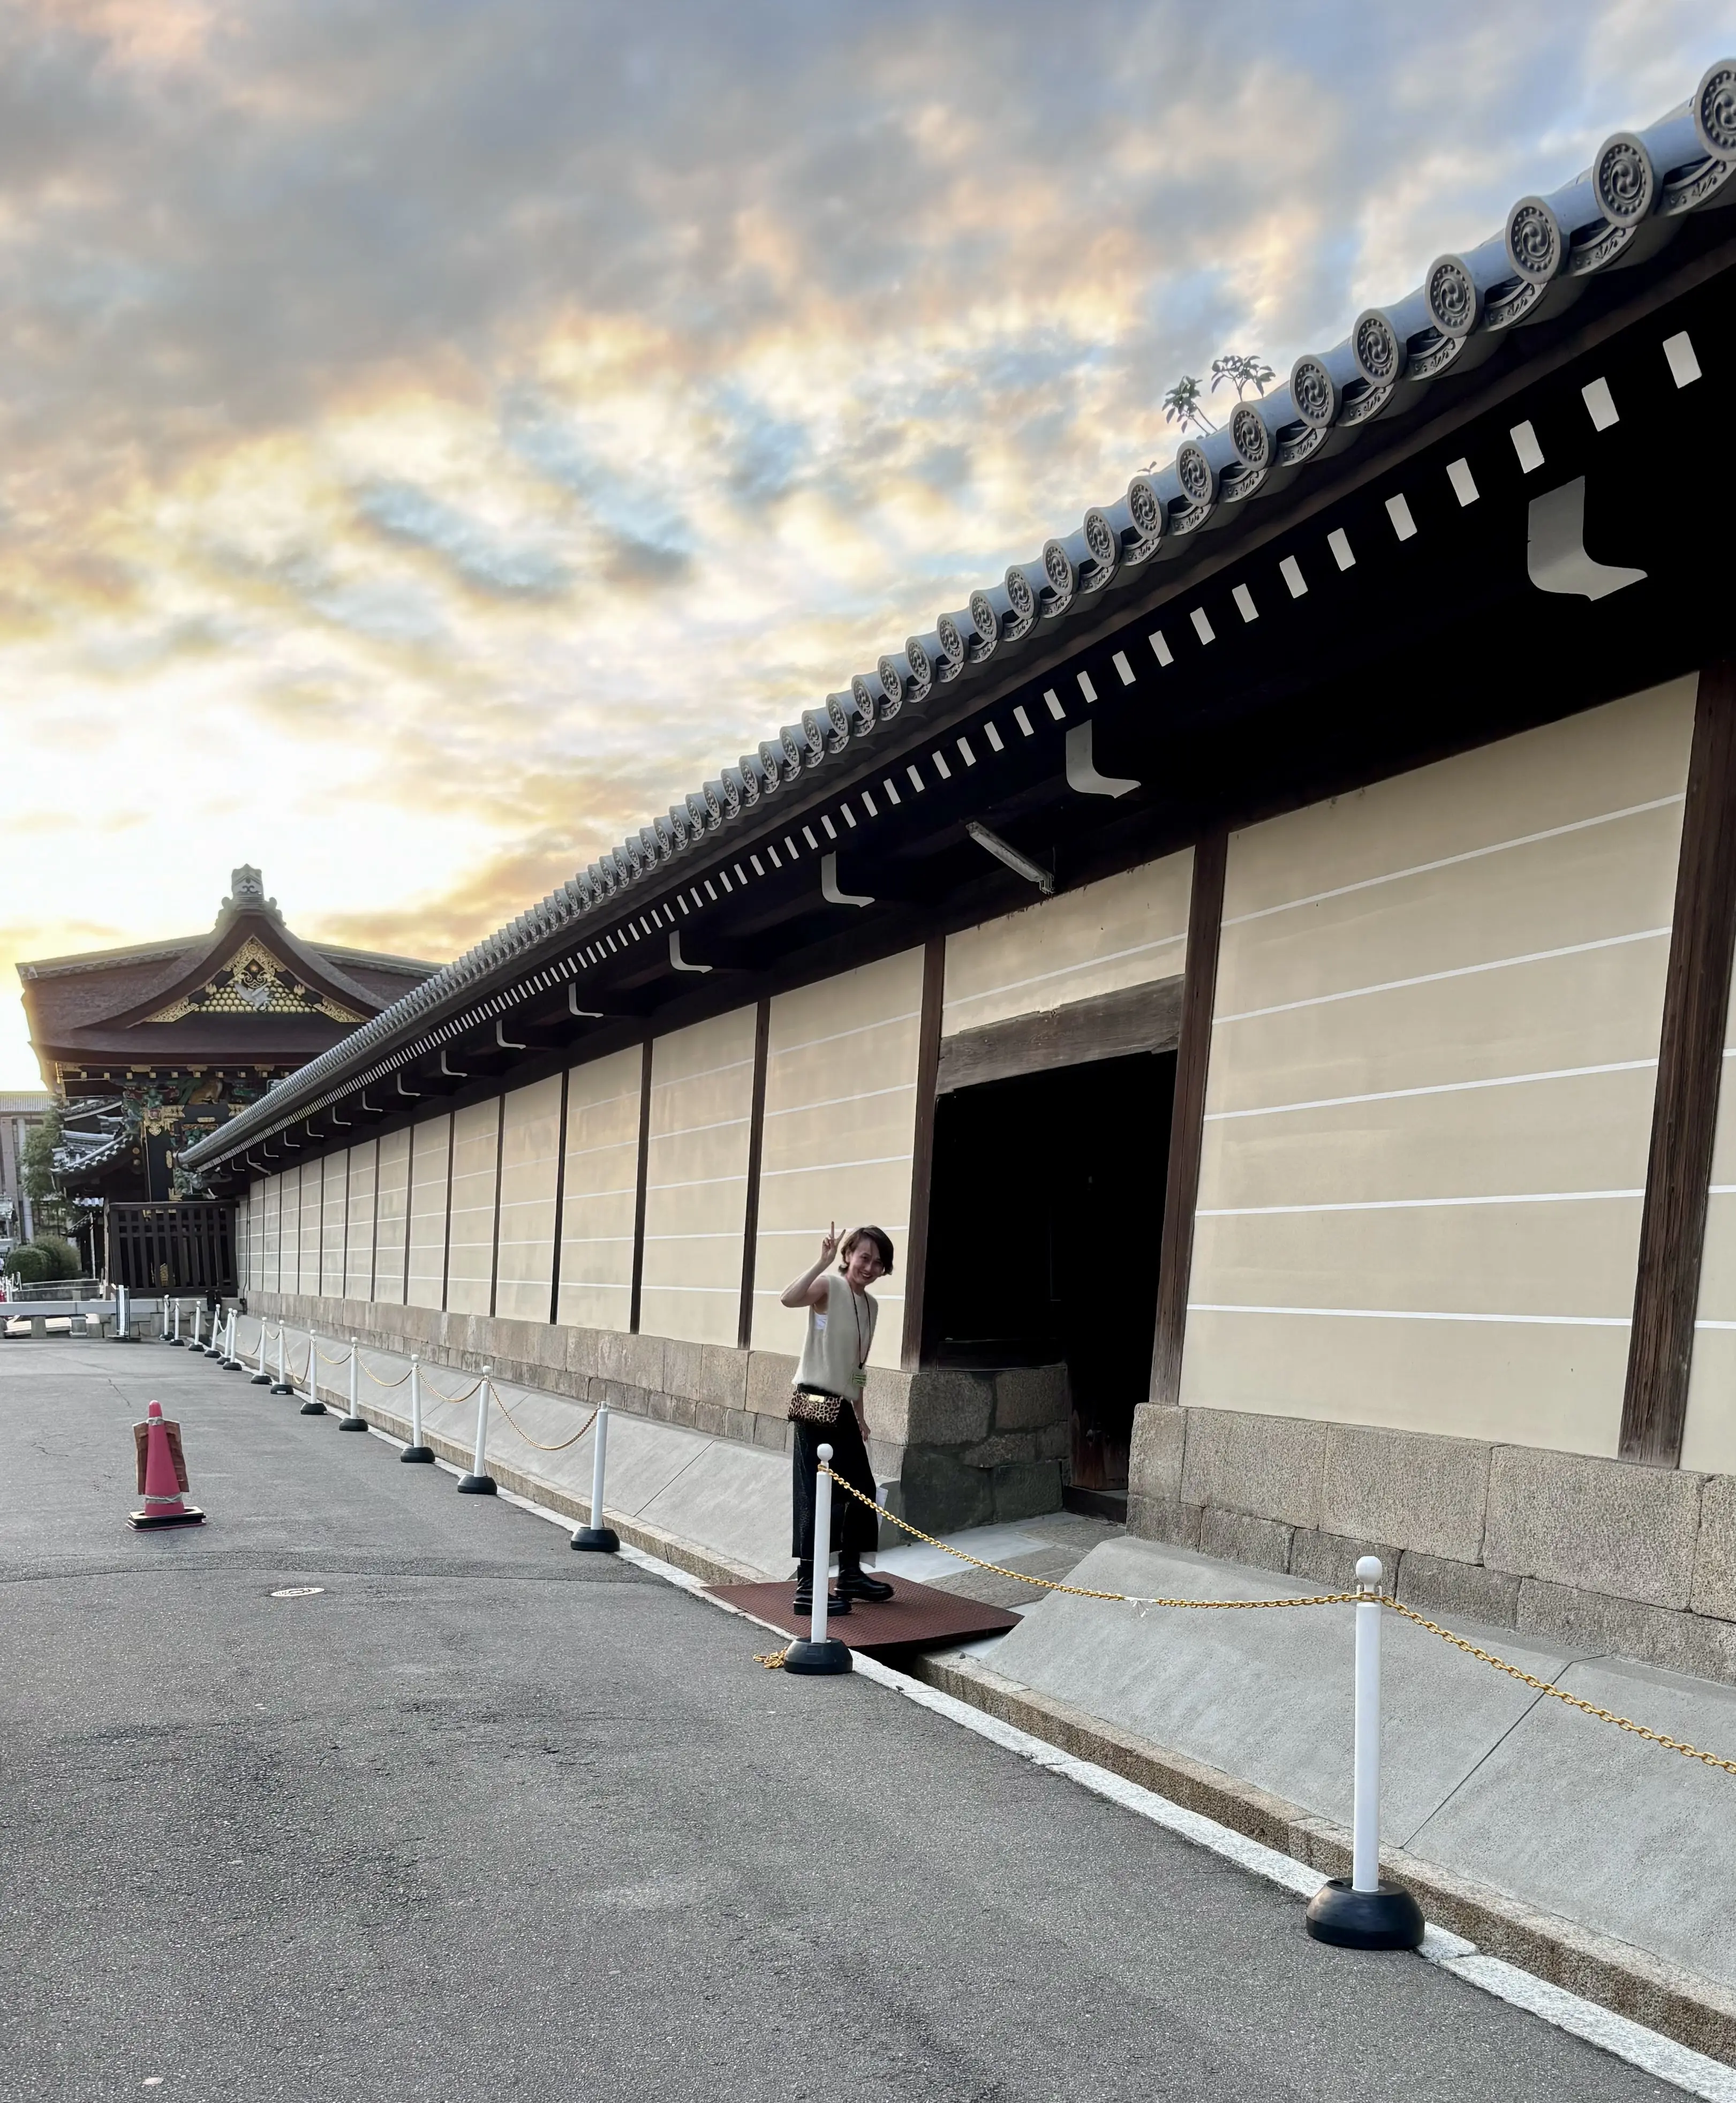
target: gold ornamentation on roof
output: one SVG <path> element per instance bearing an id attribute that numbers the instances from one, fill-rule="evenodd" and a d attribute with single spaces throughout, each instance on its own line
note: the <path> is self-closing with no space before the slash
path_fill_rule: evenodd
<path id="1" fill-rule="evenodd" d="M 319 1015 L 343 1024 L 357 1025 L 366 1018 L 303 981 L 255 937 L 249 936 L 225 965 L 200 987 L 145 1018 L 150 1023 L 170 1023 L 194 1014 L 281 1014 Z"/>

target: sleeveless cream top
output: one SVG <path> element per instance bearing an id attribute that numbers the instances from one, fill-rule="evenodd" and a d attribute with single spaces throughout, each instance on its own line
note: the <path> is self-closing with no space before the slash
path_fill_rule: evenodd
<path id="1" fill-rule="evenodd" d="M 841 1271 L 826 1273 L 827 1305 L 808 1309 L 806 1336 L 795 1376 L 795 1385 L 818 1388 L 853 1402 L 860 1399 L 864 1389 L 863 1363 L 872 1344 L 878 1309 L 872 1296 L 854 1292 Z"/>

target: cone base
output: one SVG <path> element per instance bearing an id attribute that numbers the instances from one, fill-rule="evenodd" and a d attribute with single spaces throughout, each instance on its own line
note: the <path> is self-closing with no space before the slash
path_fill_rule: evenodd
<path id="1" fill-rule="evenodd" d="M 1419 1948 L 1424 1936 L 1424 1919 L 1414 1896 L 1403 1887 L 1382 1882 L 1375 1892 L 1356 1892 L 1347 1878 L 1333 1878 L 1323 1886 L 1307 1907 L 1306 1928 L 1310 1937 L 1339 1947 L 1377 1950 L 1407 1950 Z"/>
<path id="2" fill-rule="evenodd" d="M 204 1523 L 206 1515 L 201 1508 L 187 1505 L 181 1512 L 169 1514 L 154 1514 L 143 1509 L 128 1513 L 128 1525 L 135 1530 L 152 1530 Z"/>
<path id="3" fill-rule="evenodd" d="M 569 1545 L 575 1550 L 611 1554 L 618 1552 L 619 1546 L 619 1536 L 614 1530 L 606 1527 L 598 1527 L 582 1526 L 575 1532 Z"/>
<path id="4" fill-rule="evenodd" d="M 850 1648 L 836 1638 L 828 1638 L 819 1643 L 800 1638 L 792 1642 L 786 1651 L 781 1670 L 800 1675 L 822 1676 L 850 1673 L 852 1667 Z"/>
<path id="5" fill-rule="evenodd" d="M 322 1403 L 317 1400 L 309 1400 L 302 1403 L 300 1413 L 310 1416 L 326 1414 L 326 1407 Z"/>
<path id="6" fill-rule="evenodd" d="M 425 1445 L 407 1445 L 402 1450 L 400 1456 L 401 1462 L 415 1464 L 433 1464 L 436 1457 L 432 1449 Z"/>
<path id="7" fill-rule="evenodd" d="M 340 1420 L 337 1428 L 344 1431 L 366 1431 L 369 1428 L 368 1421 L 358 1416 L 347 1416 Z"/>
<path id="8" fill-rule="evenodd" d="M 456 1486 L 458 1494 L 493 1496 L 497 1494 L 497 1484 L 493 1478 L 486 1474 L 467 1474 L 460 1478 Z"/>

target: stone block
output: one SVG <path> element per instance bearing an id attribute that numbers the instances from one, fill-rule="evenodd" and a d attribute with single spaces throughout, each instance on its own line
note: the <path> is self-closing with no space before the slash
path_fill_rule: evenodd
<path id="1" fill-rule="evenodd" d="M 780 1354 L 755 1351 L 749 1354 L 744 1405 L 750 1412 L 786 1418 L 792 1385 L 797 1360 Z"/>
<path id="2" fill-rule="evenodd" d="M 1516 1629 L 1591 1652 L 1611 1652 L 1675 1672 L 1736 1685 L 1736 1624 L 1528 1578 L 1520 1584 Z M 1712 1750 L 1723 1753 L 1729 1749 L 1714 1745 Z"/>
<path id="3" fill-rule="evenodd" d="M 1498 1627 L 1516 1627 L 1520 1579 L 1477 1565 L 1405 1549 L 1400 1558 L 1396 1595 L 1401 1603 L 1430 1616 L 1454 1616 Z"/>
<path id="4" fill-rule="evenodd" d="M 1007 1523 L 1056 1512 L 1061 1509 L 1062 1478 L 1057 1461 L 1014 1461 L 995 1466 L 991 1471 L 995 1521 Z"/>
<path id="5" fill-rule="evenodd" d="M 1032 1463 L 1037 1458 L 1037 1443 L 1034 1433 L 1023 1432 L 996 1434 L 959 1449 L 959 1457 L 966 1465 L 992 1469 L 1013 1465 Z"/>
<path id="6" fill-rule="evenodd" d="M 698 1406 L 692 1397 L 677 1394 L 665 1397 L 669 1407 L 668 1421 L 684 1428 L 696 1429 L 695 1411 Z"/>
<path id="7" fill-rule="evenodd" d="M 964 1465 L 953 1452 L 923 1446 L 906 1450 L 901 1476 L 904 1517 L 913 1525 L 936 1534 L 986 1523 L 995 1516 L 992 1480 L 984 1471 Z"/>
<path id="8" fill-rule="evenodd" d="M 602 1374 L 601 1349 L 601 1332 L 587 1327 L 562 1326 L 557 1331 L 562 1339 L 564 1363 L 571 1373 L 585 1378 Z"/>
<path id="9" fill-rule="evenodd" d="M 1202 1507 L 1181 1504 L 1179 1500 L 1142 1495 L 1129 1491 L 1127 1527 L 1130 1536 L 1183 1546 L 1193 1550 L 1199 1549 L 1203 1517 Z"/>
<path id="10" fill-rule="evenodd" d="M 896 1484 L 903 1465 L 905 1449 L 901 1442 L 881 1441 L 868 1437 L 864 1443 L 871 1469 L 877 1483 Z M 902 1509 L 895 1501 L 889 1508 Z M 888 1501 L 882 1496 L 879 1501 L 884 1503 Z"/>
<path id="11" fill-rule="evenodd" d="M 1072 1449 L 1072 1427 L 1070 1419 L 1042 1426 L 1036 1434 L 1036 1457 L 1040 1461 L 1053 1461 L 1059 1463 L 1069 1461 Z"/>
<path id="12" fill-rule="evenodd" d="M 789 1443 L 789 1434 L 792 1429 L 787 1421 L 780 1421 L 762 1412 L 753 1414 L 753 1438 L 755 1444 L 771 1451 L 788 1451 Z"/>
<path id="13" fill-rule="evenodd" d="M 1470 1564 L 1481 1554 L 1491 1449 L 1485 1443 L 1355 1425 L 1332 1424 L 1325 1426 L 1320 1525 L 1326 1532 L 1352 1538 L 1361 1536 Z"/>
<path id="14" fill-rule="evenodd" d="M 1692 1585 L 1703 1478 L 1698 1474 L 1528 1447 L 1501 1446 L 1493 1450 L 1483 1561 L 1491 1569 L 1665 1607 L 1686 1608 Z"/>
<path id="15" fill-rule="evenodd" d="M 746 1409 L 729 1409 L 723 1412 L 722 1435 L 730 1439 L 747 1443 L 753 1443 L 754 1416 Z"/>
<path id="16" fill-rule="evenodd" d="M 1379 1556 L 1388 1585 L 1401 1566 L 1400 1550 L 1390 1545 L 1360 1537 L 1353 1538 L 1317 1530 L 1298 1529 L 1290 1545 L 1290 1572 L 1299 1581 L 1331 1592 L 1354 1589 L 1356 1562 L 1362 1556 L 1371 1554 Z"/>
<path id="17" fill-rule="evenodd" d="M 1285 1525 L 1313 1527 L 1318 1526 L 1326 1425 L 1316 1421 L 1250 1412 L 1191 1408 L 1184 1412 L 1187 1420 L 1183 1471 L 1182 1501 Z"/>
<path id="18" fill-rule="evenodd" d="M 691 1427 L 708 1437 L 727 1436 L 727 1422 L 732 1414 L 745 1415 L 744 1412 L 732 1412 L 721 1404 L 704 1401 L 692 1403 Z"/>
<path id="19" fill-rule="evenodd" d="M 1134 1409 L 1130 1461 L 1129 1495 L 1167 1503 L 1179 1503 L 1181 1496 L 1183 1452 L 1188 1414 L 1179 1407 L 1145 1403 Z"/>
<path id="20" fill-rule="evenodd" d="M 668 1339 L 664 1344 L 664 1386 L 666 1392 L 729 1407 L 743 1406 L 747 1389 L 748 1354 L 728 1346 Z"/>
<path id="21" fill-rule="evenodd" d="M 1714 1474 L 1704 1478 L 1690 1597 L 1692 1609 L 1700 1614 L 1736 1621 L 1736 1476 Z"/>
<path id="22" fill-rule="evenodd" d="M 993 1417 L 994 1376 L 950 1369 L 924 1369 L 912 1376 L 908 1435 L 912 1443 L 925 1447 L 965 1446 L 982 1440 L 988 1434 Z"/>
<path id="23" fill-rule="evenodd" d="M 871 1367 L 867 1370 L 862 1406 L 864 1420 L 869 1434 L 903 1443 L 908 1436 L 912 1374 L 898 1368 Z"/>
<path id="24" fill-rule="evenodd" d="M 1282 1523 L 1207 1506 L 1203 1513 L 1199 1543 L 1201 1554 L 1281 1572 L 1287 1572 L 1294 1528 Z"/>
<path id="25" fill-rule="evenodd" d="M 1063 1365 L 1001 1369 L 995 1372 L 993 1429 L 998 1432 L 1036 1429 L 1070 1421 L 1071 1401 L 1067 1367 Z"/>

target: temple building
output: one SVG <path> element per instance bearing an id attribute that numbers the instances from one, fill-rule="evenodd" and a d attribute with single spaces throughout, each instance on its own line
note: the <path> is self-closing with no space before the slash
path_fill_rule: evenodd
<path id="1" fill-rule="evenodd" d="M 435 970 L 430 963 L 305 941 L 290 931 L 255 868 L 236 869 L 211 931 L 176 940 L 19 963 L 27 1022 L 43 1078 L 61 1109 L 60 1182 L 76 1203 L 165 1201 L 183 1194 L 186 1180 L 177 1176 L 180 1152 L 193 1139 L 207 1136 L 313 1057 L 397 1002 Z"/>
<path id="2" fill-rule="evenodd" d="M 230 1002 L 212 945 L 78 1038 L 45 1005 L 76 967 L 26 967 L 55 1085 L 123 1087 L 152 1028 L 198 1034 L 176 1069 L 255 1087 L 184 1158 L 241 1207 L 242 1269 L 255 1306 L 581 1397 L 779 1450 L 801 1321 L 778 1297 L 832 1222 L 875 1221 L 896 1240 L 865 1391 L 870 1456 L 895 1508 L 934 1530 L 1099 1500 L 1139 1535 L 1338 1581 L 1361 1541 L 1411 1559 L 1416 1600 L 1476 1598 L 1482 1619 L 1556 1614 L 1666 1662 L 1736 1677 L 1736 1592 L 1700 1514 L 1736 1510 L 1736 1090 L 1722 1097 L 1736 915 L 1736 634 L 1716 434 L 1736 355 L 1736 65 L 1722 64 L 1657 124 L 1616 136 L 1559 189 L 1521 199 L 1480 246 L 1433 260 L 1406 297 L 1353 315 L 1341 340 L 885 655 L 460 959 L 358 1016 L 362 961 L 299 951 L 298 1023 L 322 1047 L 267 1095 L 191 998 Z"/>

